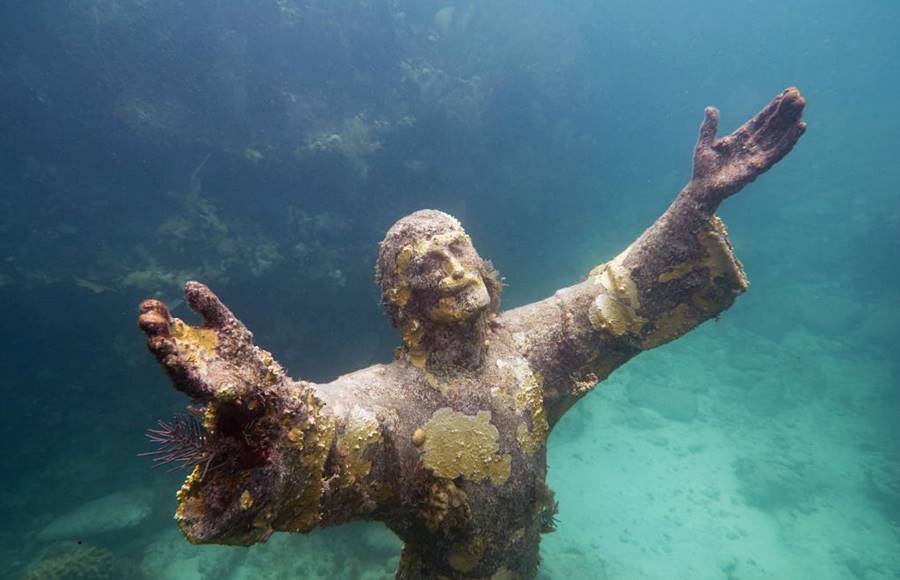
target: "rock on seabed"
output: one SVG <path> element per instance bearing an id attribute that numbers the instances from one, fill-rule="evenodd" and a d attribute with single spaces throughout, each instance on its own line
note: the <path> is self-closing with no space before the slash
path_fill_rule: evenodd
<path id="1" fill-rule="evenodd" d="M 47 542 L 54 541 L 84 538 L 108 532 L 132 528 L 140 524 L 150 515 L 153 501 L 153 493 L 145 488 L 118 492 L 90 501 L 59 517 L 42 529 L 37 535 L 38 540 Z"/>

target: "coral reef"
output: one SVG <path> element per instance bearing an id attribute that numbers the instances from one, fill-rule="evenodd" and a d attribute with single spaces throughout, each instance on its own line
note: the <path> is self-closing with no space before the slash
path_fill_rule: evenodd
<path id="1" fill-rule="evenodd" d="M 91 293 L 171 295 L 186 279 L 202 279 L 221 287 L 269 276 L 294 275 L 297 285 L 324 278 L 345 285 L 350 255 L 367 251 L 361 243 L 337 256 L 324 252 L 298 266 L 290 245 L 273 233 L 245 214 L 243 201 L 252 198 L 273 215 L 282 215 L 286 205 L 296 205 L 297 183 L 351 211 L 356 197 L 373 195 L 383 175 L 406 168 L 415 173 L 441 163 L 457 176 L 484 138 L 478 134 L 496 87 L 510 83 L 508 65 L 512 60 L 529 77 L 540 66 L 534 85 L 543 92 L 557 91 L 560 62 L 526 42 L 496 42 L 524 24 L 523 36 L 569 40 L 564 28 L 518 13 L 511 24 L 505 11 L 485 6 L 421 6 L 402 0 L 375 3 L 278 0 L 263 9 L 246 0 L 223 7 L 209 0 L 196 3 L 194 11 L 174 12 L 141 0 L 94 0 L 49 11 L 27 11 L 34 20 L 20 29 L 48 30 L 60 43 L 56 58 L 36 50 L 11 53 L 1 68 L 25 117 L 49 124 L 75 153 L 82 134 L 103 135 L 94 162 L 77 163 L 78 154 L 54 156 L 52 145 L 31 151 L 18 160 L 22 183 L 5 185 L 3 215 L 22 217 L 12 229 L 0 224 L 5 264 L 0 287 L 33 287 L 63 283 Z M 201 192 L 173 186 L 206 154 L 225 181 L 233 173 L 255 174 L 257 178 Z M 469 156 L 448 161 L 442 146 L 434 147 L 432 135 L 452 134 Z M 384 211 L 405 205 L 420 185 L 413 184 Z M 370 220 L 357 219 L 351 226 L 378 235 Z M 462 41 L 457 32 L 471 28 L 475 42 Z M 303 207 L 313 217 L 335 208 Z M 64 112 L 75 102 L 85 109 L 75 116 Z M 151 202 L 118 205 L 131 195 Z M 270 179 L 273 189 L 258 192 L 257 184 Z M 127 149 L 129 162 L 120 164 L 115 157 Z M 133 62 L 145 62 L 147 75 L 135 69 Z M 297 53 L 317 56 L 297 60 Z M 449 187 L 466 188 L 464 180 Z"/>
<path id="2" fill-rule="evenodd" d="M 137 580 L 141 580 L 145 577 L 133 562 L 117 557 L 107 549 L 93 545 L 79 544 L 52 549 L 29 565 L 21 580 L 121 580 L 125 578 Z"/>
<path id="3" fill-rule="evenodd" d="M 716 211 L 720 203 L 770 168 L 792 149 L 806 127 L 800 119 L 805 103 L 797 89 L 788 89 L 733 134 L 717 140 L 718 111 L 708 107 L 695 151 L 693 177 L 664 214 L 618 257 L 593 269 L 586 281 L 560 290 L 547 299 L 503 313 L 499 310 L 500 284 L 492 265 L 481 258 L 457 219 L 432 209 L 415 212 L 393 225 L 380 245 L 376 273 L 385 309 L 404 340 L 393 362 L 355 371 L 324 385 L 292 380 L 270 353 L 252 344 L 252 334 L 205 285 L 190 281 L 184 290 L 187 303 L 204 318 L 200 328 L 185 324 L 157 299 L 141 304 L 139 322 L 151 349 L 174 384 L 202 410 L 205 430 L 230 449 L 235 461 L 226 469 L 196 465 L 180 490 L 176 519 L 190 542 L 247 545 L 268 540 L 275 531 L 304 532 L 357 519 L 382 520 L 404 541 L 397 578 L 531 578 L 537 574 L 540 533 L 553 530 L 557 505 L 546 485 L 546 437 L 565 412 L 604 378 L 635 355 L 675 339 L 727 309 L 748 284 Z"/>

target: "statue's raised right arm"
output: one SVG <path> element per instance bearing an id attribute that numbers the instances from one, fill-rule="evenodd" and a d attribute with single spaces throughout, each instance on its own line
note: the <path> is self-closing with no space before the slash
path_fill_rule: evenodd
<path id="1" fill-rule="evenodd" d="M 612 260 L 594 268 L 584 282 L 558 291 L 550 298 L 504 313 L 501 322 L 510 330 L 532 366 L 543 377 L 546 409 L 552 426 L 572 404 L 623 363 L 640 352 L 671 341 L 730 307 L 738 295 L 748 288 L 747 278 L 733 252 L 724 223 L 714 214 L 721 202 L 760 176 L 791 151 L 807 126 L 801 120 L 805 101 L 796 88 L 788 88 L 734 133 L 717 140 L 718 110 L 707 107 L 693 157 L 693 176 L 663 215 L 634 242 Z"/>

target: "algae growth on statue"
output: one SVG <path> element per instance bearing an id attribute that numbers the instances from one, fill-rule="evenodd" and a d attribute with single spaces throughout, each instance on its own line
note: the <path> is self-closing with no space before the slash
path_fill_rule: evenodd
<path id="1" fill-rule="evenodd" d="M 671 341 L 726 310 L 747 287 L 747 279 L 732 250 L 725 227 L 715 213 L 720 203 L 773 166 L 792 149 L 806 128 L 801 118 L 805 102 L 797 89 L 787 89 L 733 134 L 717 140 L 718 111 L 707 108 L 693 158 L 693 176 L 663 215 L 617 257 L 594 268 L 583 282 L 559 290 L 547 299 L 505 312 L 499 310 L 501 285 L 491 264 L 481 258 L 456 218 L 434 210 L 417 211 L 393 224 L 380 246 L 375 272 L 385 310 L 403 338 L 393 362 L 354 371 L 324 385 L 290 378 L 269 353 L 252 344 L 252 333 L 201 283 L 187 282 L 186 302 L 204 318 L 199 328 L 172 317 L 162 302 L 148 299 L 140 306 L 140 324 L 153 351 L 175 386 L 192 399 L 196 420 L 184 418 L 153 431 L 159 461 L 194 465 L 179 493 L 176 519 L 190 542 L 247 545 L 267 540 L 274 531 L 301 532 L 360 519 L 382 521 L 404 541 L 397 578 L 533 578 L 538 570 L 540 533 L 554 530 L 556 502 L 546 483 L 546 438 L 567 409 L 621 365 L 640 352 Z"/>

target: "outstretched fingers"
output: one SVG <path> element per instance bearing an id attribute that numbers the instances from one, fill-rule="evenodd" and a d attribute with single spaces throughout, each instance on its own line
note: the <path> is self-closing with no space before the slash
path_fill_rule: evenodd
<path id="1" fill-rule="evenodd" d="M 147 299 L 142 302 L 139 308 L 139 326 L 149 338 L 155 336 L 164 336 L 169 334 L 172 320 L 167 307 L 161 301 L 154 299 Z"/>
<path id="2" fill-rule="evenodd" d="M 756 150 L 778 154 L 778 160 L 787 154 L 797 141 L 805 128 L 805 124 L 801 120 L 806 101 L 797 88 L 792 87 L 787 89 L 775 98 L 736 133 L 743 132 L 747 133 L 748 140 Z M 786 146 L 787 150 L 781 151 Z"/>
<path id="3" fill-rule="evenodd" d="M 184 323 L 172 317 L 168 309 L 160 300 L 149 299 L 140 304 L 138 325 L 146 335 L 148 348 L 161 364 L 177 388 L 195 399 L 208 399 L 212 394 L 212 390 L 208 382 L 203 378 L 196 365 L 196 357 L 181 348 L 175 335 L 175 327 Z"/>
<path id="4" fill-rule="evenodd" d="M 784 96 L 791 89 L 787 89 L 766 104 L 766 106 L 750 119 L 734 133 L 741 132 L 751 134 L 757 133 L 763 125 L 767 124 L 771 120 L 778 109 L 782 101 Z"/>
<path id="5" fill-rule="evenodd" d="M 185 286 L 185 297 L 190 307 L 202 317 L 203 321 L 200 326 L 192 326 L 171 315 L 164 303 L 154 299 L 146 300 L 140 305 L 139 325 L 147 337 L 148 346 L 177 388 L 193 398 L 206 401 L 214 398 L 222 392 L 232 392 L 236 387 L 259 384 L 262 380 L 283 375 L 279 367 L 266 352 L 267 358 L 262 358 L 261 352 L 252 345 L 252 334 L 217 297 L 208 287 L 197 282 L 188 282 Z"/>
<path id="6" fill-rule="evenodd" d="M 703 178 L 715 169 L 715 163 L 718 156 L 714 150 L 717 144 L 716 135 L 718 129 L 719 117 L 719 110 L 713 107 L 706 107 L 705 112 L 704 120 L 701 125 L 693 157 L 693 179 L 696 180 Z"/>
<path id="7" fill-rule="evenodd" d="M 147 337 L 148 348 L 159 361 L 177 389 L 196 399 L 207 400 L 213 398 L 220 389 L 233 382 L 227 369 L 231 366 L 229 361 L 251 341 L 252 335 L 207 286 L 196 282 L 188 282 L 185 286 L 185 297 L 190 307 L 203 318 L 202 326 L 192 326 L 177 318 L 172 317 L 164 303 L 154 299 L 146 300 L 140 305 L 139 325 Z"/>
<path id="8" fill-rule="evenodd" d="M 203 318 L 204 327 L 216 330 L 235 338 L 249 341 L 253 337 L 249 331 L 207 286 L 195 281 L 190 281 L 185 284 L 184 292 L 186 300 L 190 307 Z"/>
<path id="9" fill-rule="evenodd" d="M 147 337 L 148 346 L 161 362 L 167 356 L 175 353 L 175 343 L 171 333 L 172 318 L 167 307 L 160 300 L 148 299 L 141 304 L 139 310 L 139 326 Z"/>
<path id="10" fill-rule="evenodd" d="M 706 107 L 704 113 L 704 120 L 700 128 L 697 144 L 697 149 L 711 147 L 715 141 L 719 121 L 719 112 L 717 108 L 713 107 Z"/>

